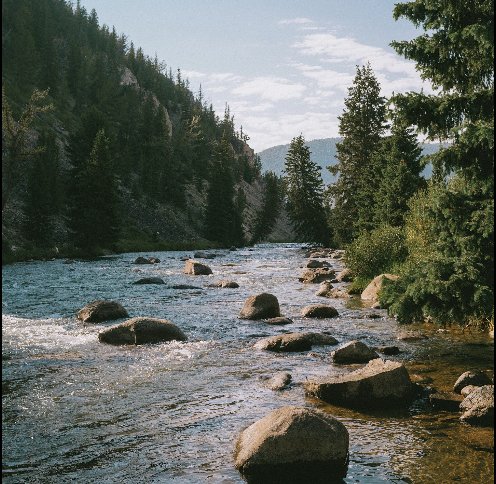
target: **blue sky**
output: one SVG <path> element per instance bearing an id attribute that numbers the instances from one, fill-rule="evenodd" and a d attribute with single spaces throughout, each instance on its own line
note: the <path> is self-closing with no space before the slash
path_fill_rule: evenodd
<path id="1" fill-rule="evenodd" d="M 339 116 L 343 113 L 344 103 L 358 66 L 362 66 L 369 62 L 380 83 L 383 95 L 389 97 L 392 92 L 421 91 L 431 92 L 430 86 L 422 82 L 413 62 L 401 58 L 388 44 L 393 40 L 409 40 L 424 33 L 405 19 L 395 21 L 392 16 L 395 0 L 202 0 L 132 0 L 80 0 L 88 12 L 95 8 L 101 25 L 113 26 L 150 57 L 156 56 L 175 72 L 180 68 L 183 77 L 189 80 L 191 90 L 197 94 L 201 83 L 203 95 L 222 119 L 227 102 L 236 126 L 250 137 L 249 144 L 257 152 L 276 145 L 289 143 L 292 138 L 301 134 L 308 140 L 339 136 Z"/>

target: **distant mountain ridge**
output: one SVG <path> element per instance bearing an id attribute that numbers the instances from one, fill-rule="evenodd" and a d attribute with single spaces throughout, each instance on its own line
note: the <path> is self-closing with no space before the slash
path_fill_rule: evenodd
<path id="1" fill-rule="evenodd" d="M 321 173 L 323 182 L 327 185 L 336 181 L 337 177 L 332 175 L 325 167 L 338 163 L 335 157 L 337 154 L 336 144 L 343 140 L 339 137 L 334 138 L 316 139 L 304 143 L 309 147 L 311 154 L 311 160 L 321 167 Z M 285 161 L 290 145 L 289 144 L 275 146 L 262 151 L 256 154 L 260 157 L 262 168 L 262 172 L 269 171 L 273 171 L 276 175 L 281 176 L 285 166 Z M 436 143 L 426 143 L 422 145 L 424 155 L 435 153 L 439 150 L 440 145 Z M 425 178 L 430 178 L 432 173 L 432 169 L 429 164 L 425 169 L 422 174 Z"/>

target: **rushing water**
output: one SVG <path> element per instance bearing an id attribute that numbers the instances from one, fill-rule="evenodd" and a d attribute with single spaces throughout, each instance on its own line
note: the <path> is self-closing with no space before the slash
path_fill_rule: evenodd
<path id="1" fill-rule="evenodd" d="M 298 283 L 298 278 L 307 260 L 297 245 L 273 244 L 230 252 L 218 250 L 216 259 L 206 261 L 213 271 L 213 276 L 190 276 L 183 274 L 185 252 L 133 253 L 65 265 L 61 260 L 4 265 L 2 279 L 3 381 L 2 414 L 3 480 L 6 484 L 33 483 L 243 483 L 233 465 L 233 452 L 238 435 L 247 426 L 283 405 L 313 406 L 331 412 L 345 424 L 350 434 L 350 464 L 346 483 L 483 484 L 493 482 L 492 430 L 470 428 L 458 422 L 459 415 L 433 410 L 422 400 L 403 411 L 361 413 L 339 408 L 305 396 L 303 383 L 307 378 L 356 369 L 357 365 L 335 365 L 329 356 L 334 347 L 314 347 L 309 353 L 277 354 L 251 348 L 258 339 L 285 332 L 329 331 L 341 344 L 358 338 L 370 346 L 396 344 L 403 353 L 390 359 L 404 360 L 412 376 L 441 390 L 450 390 L 457 377 L 467 369 L 493 370 L 493 341 L 483 334 L 437 333 L 434 328 L 421 327 L 431 338 L 417 343 L 399 343 L 395 337 L 402 328 L 382 310 L 376 320 L 367 316 L 373 311 L 356 300 L 327 300 L 314 295 L 319 285 Z M 99 344 L 96 333 L 120 320 L 102 324 L 84 324 L 74 318 L 78 310 L 96 299 L 112 299 L 124 305 L 132 317 L 143 316 L 171 319 L 189 336 L 189 341 L 130 347 Z M 270 292 L 278 297 L 282 313 L 295 323 L 281 327 L 236 318 L 247 296 Z M 319 320 L 301 318 L 298 313 L 305 305 L 320 303 L 335 305 L 340 314 L 338 318 Z M 263 387 L 263 379 L 284 370 L 292 373 L 293 385 L 278 393 Z M 241 287 L 234 289 L 206 287 L 219 279 L 234 279 Z M 144 276 L 161 276 L 166 285 L 132 285 Z M 132 263 L 139 255 L 160 257 L 162 263 L 138 266 Z M 187 284 L 197 289 L 172 289 L 177 284 Z M 330 261 L 338 271 L 342 268 L 340 261 Z"/>

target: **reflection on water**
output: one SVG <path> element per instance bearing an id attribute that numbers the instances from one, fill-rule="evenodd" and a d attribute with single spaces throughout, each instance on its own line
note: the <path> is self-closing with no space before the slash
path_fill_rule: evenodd
<path id="1" fill-rule="evenodd" d="M 287 332 L 328 331 L 342 343 L 358 338 L 370 346 L 395 344 L 403 352 L 389 359 L 404 360 L 411 374 L 430 387 L 449 391 L 460 374 L 471 368 L 493 373 L 493 342 L 485 335 L 452 331 L 441 335 L 434 326 L 420 328 L 430 339 L 412 343 L 400 342 L 395 338 L 401 328 L 381 310 L 379 319 L 366 318 L 371 309 L 357 300 L 326 300 L 314 295 L 319 286 L 297 282 L 306 260 L 295 245 L 259 245 L 254 250 L 216 251 L 218 258 L 206 261 L 213 271 L 211 276 L 189 276 L 182 274 L 184 252 L 141 254 L 161 258 L 160 264 L 141 266 L 131 264 L 139 254 L 124 254 L 110 258 L 64 265 L 62 261 L 20 263 L 3 267 L 2 283 L 3 388 L 3 478 L 6 483 L 193 483 L 243 483 L 234 468 L 232 455 L 239 432 L 282 405 L 314 406 L 330 412 L 343 422 L 350 432 L 350 467 L 344 483 L 491 483 L 493 479 L 493 429 L 474 429 L 458 423 L 458 415 L 433 410 L 421 399 L 405 410 L 361 413 L 333 406 L 304 396 L 303 381 L 318 376 L 357 369 L 332 363 L 330 352 L 336 347 L 315 347 L 309 352 L 277 355 L 251 348 L 259 338 Z M 74 318 L 77 311 L 91 301 L 103 298 L 120 301 L 132 315 L 172 319 L 189 337 L 188 342 L 117 348 L 97 342 L 97 332 L 113 323 L 83 324 Z M 277 295 L 283 315 L 292 319 L 294 323 L 280 327 L 236 318 L 246 298 L 263 291 Z M 322 302 L 335 305 L 341 316 L 327 320 L 301 319 L 301 307 Z M 292 374 L 293 385 L 280 393 L 263 388 L 264 379 L 284 370 Z M 210 282 L 233 278 L 241 287 L 233 289 L 207 287 Z M 166 285 L 132 285 L 138 278 L 151 276 L 163 278 Z M 182 285 L 195 285 L 197 290 L 174 289 Z M 329 261 L 339 271 L 341 261 Z"/>

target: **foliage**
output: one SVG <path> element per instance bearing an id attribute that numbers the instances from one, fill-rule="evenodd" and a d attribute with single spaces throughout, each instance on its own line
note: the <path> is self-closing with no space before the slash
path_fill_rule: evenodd
<path id="1" fill-rule="evenodd" d="M 219 144 L 215 147 L 214 154 L 211 164 L 209 185 L 207 193 L 207 205 L 205 213 L 205 235 L 208 240 L 215 241 L 224 246 L 240 246 L 244 245 L 240 208 L 235 202 L 235 186 L 232 172 L 233 156 L 233 151 L 225 135 Z"/>
<path id="2" fill-rule="evenodd" d="M 252 232 L 252 237 L 250 241 L 251 245 L 264 240 L 271 234 L 280 212 L 282 201 L 281 182 L 275 173 L 271 171 L 269 171 L 263 174 L 263 185 L 264 183 L 262 205 L 257 213 Z"/>
<path id="3" fill-rule="evenodd" d="M 40 151 L 40 148 L 34 148 L 29 139 L 29 132 L 32 127 L 35 117 L 53 108 L 53 105 L 40 105 L 45 99 L 48 93 L 48 90 L 41 92 L 35 89 L 27 105 L 23 108 L 22 113 L 17 121 L 13 117 L 12 110 L 9 102 L 6 97 L 4 87 L 2 87 L 2 206 L 2 211 L 10 200 L 14 190 L 26 175 L 26 169 L 33 156 Z"/>
<path id="4" fill-rule="evenodd" d="M 391 272 L 400 263 L 404 261 L 407 254 L 404 232 L 402 228 L 390 226 L 384 226 L 369 232 L 364 231 L 346 248 L 346 264 L 356 276 L 370 280 L 383 273 Z"/>
<path id="5" fill-rule="evenodd" d="M 343 142 L 336 144 L 338 164 L 326 168 L 334 175 L 339 174 L 337 181 L 329 187 L 328 194 L 332 203 L 332 213 L 331 224 L 333 228 L 335 242 L 339 245 L 349 243 L 359 232 L 363 228 L 360 217 L 369 217 L 361 207 L 365 210 L 373 205 L 373 194 L 376 178 L 371 168 L 371 156 L 380 147 L 381 137 L 386 128 L 385 117 L 386 111 L 385 100 L 380 94 L 380 86 L 369 63 L 361 69 L 357 65 L 357 70 L 352 87 L 348 89 L 349 93 L 345 101 L 345 110 L 339 118 L 340 122 L 339 129 Z"/>
<path id="6" fill-rule="evenodd" d="M 104 129 L 100 129 L 96 135 L 90 155 L 74 174 L 77 191 L 73 194 L 70 226 L 73 240 L 76 246 L 90 253 L 96 253 L 99 248 L 110 247 L 117 239 L 119 230 L 118 199 L 117 187 L 112 168 L 113 161 L 108 139 Z"/>
<path id="7" fill-rule="evenodd" d="M 324 187 L 318 166 L 310 158 L 310 152 L 302 135 L 292 139 L 287 155 L 283 179 L 283 189 L 287 200 L 286 205 L 291 222 L 297 235 L 305 242 L 317 243 L 325 245 L 329 244 L 331 237 L 325 205 L 324 194 Z"/>
<path id="8" fill-rule="evenodd" d="M 441 324 L 457 323 L 463 325 L 473 321 L 486 321 L 493 318 L 494 308 L 494 107 L 494 64 L 493 3 L 476 1 L 439 3 L 433 0 L 417 0 L 396 5 L 394 12 L 395 18 L 404 16 L 429 32 L 409 42 L 392 42 L 393 47 L 407 58 L 415 60 L 424 79 L 429 79 L 442 90 L 434 96 L 421 93 L 398 94 L 392 99 L 402 120 L 417 127 L 431 139 L 439 138 L 453 141 L 451 146 L 439 152 L 434 161 L 436 170 L 442 175 L 425 192 L 412 201 L 412 210 L 407 222 L 409 256 L 402 269 L 403 275 L 401 282 L 388 283 L 384 290 L 384 300 L 403 323 L 428 317 Z M 453 171 L 452 178 L 446 183 L 444 177 Z"/>

